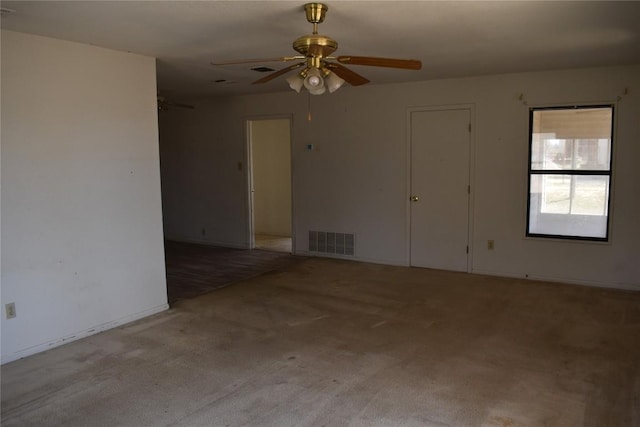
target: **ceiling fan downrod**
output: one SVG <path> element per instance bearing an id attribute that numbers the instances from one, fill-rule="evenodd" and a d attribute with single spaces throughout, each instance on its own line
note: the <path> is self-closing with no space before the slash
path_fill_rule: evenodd
<path id="1" fill-rule="evenodd" d="M 323 22 L 328 8 L 325 4 L 319 3 L 308 3 L 304 5 L 307 21 L 313 24 L 313 33 L 310 35 L 304 35 L 295 40 L 292 45 L 295 51 L 308 58 L 328 58 L 338 47 L 338 43 L 332 38 L 318 34 L 318 24 Z"/>
<path id="2" fill-rule="evenodd" d="M 321 3 L 308 3 L 304 5 L 306 14 L 306 18 L 309 22 L 313 24 L 313 34 L 318 34 L 318 24 L 323 22 L 328 8 L 325 4 Z"/>

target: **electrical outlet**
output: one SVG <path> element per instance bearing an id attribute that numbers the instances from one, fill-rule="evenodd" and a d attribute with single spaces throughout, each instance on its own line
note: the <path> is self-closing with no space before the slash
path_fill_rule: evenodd
<path id="1" fill-rule="evenodd" d="M 488 240 L 487 242 L 487 246 L 488 250 L 494 250 L 495 245 L 494 240 Z"/>
<path id="2" fill-rule="evenodd" d="M 206 236 L 206 228 L 203 227 L 201 230 L 201 234 L 202 236 Z"/>
<path id="3" fill-rule="evenodd" d="M 16 312 L 15 303 L 11 302 L 13 303 L 9 303 L 5 304 L 5 309 L 6 319 L 16 318 Z"/>

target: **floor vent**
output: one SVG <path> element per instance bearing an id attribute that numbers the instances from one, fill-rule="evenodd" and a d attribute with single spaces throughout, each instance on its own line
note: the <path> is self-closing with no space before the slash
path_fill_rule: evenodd
<path id="1" fill-rule="evenodd" d="M 309 231 L 309 252 L 316 252 L 332 254 L 355 256 L 355 235 L 351 233 L 322 232 L 320 231 Z"/>

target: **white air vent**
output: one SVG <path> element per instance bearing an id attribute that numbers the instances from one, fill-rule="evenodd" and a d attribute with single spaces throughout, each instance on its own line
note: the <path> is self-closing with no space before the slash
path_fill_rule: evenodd
<path id="1" fill-rule="evenodd" d="M 352 256 L 355 255 L 355 237 L 354 233 L 341 233 L 317 231 L 309 231 L 309 251 L 314 252 Z"/>

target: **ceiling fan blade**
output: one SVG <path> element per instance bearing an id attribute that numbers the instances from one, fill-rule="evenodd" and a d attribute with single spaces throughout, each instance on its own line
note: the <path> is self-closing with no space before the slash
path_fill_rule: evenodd
<path id="1" fill-rule="evenodd" d="M 358 65 L 373 66 L 406 69 L 419 70 L 423 67 L 421 61 L 412 59 L 402 59 L 384 58 L 374 57 L 352 56 L 337 56 L 337 61 L 344 64 Z"/>
<path id="2" fill-rule="evenodd" d="M 290 66 L 280 70 L 272 73 L 258 80 L 253 82 L 252 84 L 260 84 L 265 83 L 274 79 L 289 72 L 290 71 L 305 65 L 305 61 L 300 63 L 294 64 Z"/>
<path id="3" fill-rule="evenodd" d="M 171 102 L 167 102 L 167 105 L 172 106 L 189 109 L 195 109 L 195 106 L 187 104 Z"/>
<path id="4" fill-rule="evenodd" d="M 286 62 L 306 58 L 303 56 L 293 56 L 289 57 L 268 58 L 256 59 L 234 60 L 229 61 L 219 62 L 211 62 L 211 65 L 217 66 L 230 65 L 248 64 L 253 63 L 278 62 Z"/>
<path id="5" fill-rule="evenodd" d="M 177 107 L 189 109 L 195 109 L 195 106 L 187 104 L 172 101 L 168 100 L 163 96 L 158 95 L 157 100 L 158 110 L 161 111 L 167 110 L 170 107 Z"/>
<path id="6" fill-rule="evenodd" d="M 353 86 L 357 86 L 365 84 L 370 82 L 369 80 L 357 73 L 339 64 L 330 62 L 324 62 L 324 65 L 331 70 L 337 75 Z"/>

